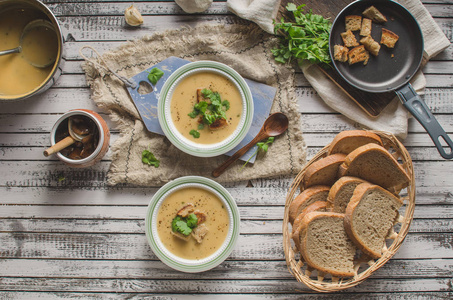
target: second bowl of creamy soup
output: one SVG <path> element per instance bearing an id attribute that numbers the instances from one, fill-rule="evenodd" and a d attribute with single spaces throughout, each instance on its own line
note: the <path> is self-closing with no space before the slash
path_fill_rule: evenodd
<path id="1" fill-rule="evenodd" d="M 225 260 L 233 249 L 239 234 L 239 213 L 233 198 L 221 185 L 207 178 L 195 176 L 187 176 L 175 180 L 162 187 L 155 195 L 149 204 L 146 219 L 146 234 L 150 245 L 153 251 L 160 260 L 174 269 L 186 272 L 200 272 L 208 270 L 216 266 Z"/>
<path id="2" fill-rule="evenodd" d="M 168 78 L 163 87 L 159 98 L 158 111 L 160 125 L 168 139 L 181 150 L 194 156 L 207 157 L 223 154 L 234 148 L 245 136 L 250 128 L 253 117 L 253 102 L 250 90 L 246 82 L 235 70 L 221 63 L 209 61 L 201 61 L 187 64 L 177 70 Z"/>

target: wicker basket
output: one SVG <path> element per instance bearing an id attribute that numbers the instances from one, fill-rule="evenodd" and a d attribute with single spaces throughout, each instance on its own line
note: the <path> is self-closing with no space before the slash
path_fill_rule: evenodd
<path id="1" fill-rule="evenodd" d="M 394 135 L 379 131 L 370 131 L 380 136 L 386 149 L 399 161 L 408 174 L 410 179 L 409 186 L 399 194 L 404 202 L 403 206 L 400 210 L 400 215 L 386 243 L 387 251 L 385 251 L 381 258 L 375 261 L 368 258 L 363 255 L 358 257 L 354 263 L 356 273 L 354 277 L 346 278 L 337 278 L 330 275 L 319 272 L 310 268 L 303 260 L 295 246 L 291 238 L 291 227 L 289 223 L 289 207 L 295 197 L 303 188 L 301 184 L 307 167 L 316 161 L 326 156 L 330 145 L 328 145 L 318 152 L 299 173 L 295 178 L 286 199 L 283 226 L 283 244 L 285 256 L 288 268 L 298 281 L 303 283 L 312 289 L 321 292 L 331 292 L 341 290 L 355 286 L 363 281 L 367 278 L 382 266 L 394 255 L 401 245 L 408 232 L 410 224 L 413 218 L 415 203 L 415 187 L 413 167 L 412 161 L 409 154 L 406 149 L 397 139 Z"/>

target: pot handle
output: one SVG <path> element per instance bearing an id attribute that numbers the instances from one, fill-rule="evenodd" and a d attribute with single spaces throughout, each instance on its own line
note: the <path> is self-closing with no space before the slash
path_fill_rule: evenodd
<path id="1" fill-rule="evenodd" d="M 415 91 L 410 83 L 395 91 L 396 93 L 403 104 L 426 130 L 428 134 L 429 134 L 441 156 L 446 159 L 453 159 L 453 142 L 438 122 L 426 104 L 419 96 Z M 447 153 L 441 143 L 441 139 L 447 143 L 450 149 L 449 153 Z"/>

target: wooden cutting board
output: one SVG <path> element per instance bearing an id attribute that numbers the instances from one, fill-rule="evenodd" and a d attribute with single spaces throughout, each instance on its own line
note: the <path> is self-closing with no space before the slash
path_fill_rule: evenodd
<path id="1" fill-rule="evenodd" d="M 328 70 L 320 68 L 326 76 L 332 80 L 348 97 L 358 105 L 369 115 L 376 118 L 382 111 L 392 100 L 395 96 L 395 92 L 379 93 L 380 94 L 364 92 L 353 87 L 346 82 L 333 68 Z M 292 13 L 288 13 L 285 8 L 288 3 L 293 3 L 297 5 L 306 4 L 305 11 L 307 12 L 311 9 L 314 14 L 318 14 L 333 21 L 338 13 L 347 5 L 355 0 L 282 0 L 277 20 L 283 17 L 287 20 L 292 20 Z"/>

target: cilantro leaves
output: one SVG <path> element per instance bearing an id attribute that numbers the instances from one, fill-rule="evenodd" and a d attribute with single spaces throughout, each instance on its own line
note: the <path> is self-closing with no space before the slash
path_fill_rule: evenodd
<path id="1" fill-rule="evenodd" d="M 326 19 L 319 15 L 312 14 L 311 10 L 307 14 L 303 14 L 305 5 L 296 6 L 295 4 L 289 3 L 286 8 L 288 11 L 293 13 L 295 22 L 285 22 L 283 17 L 280 24 L 274 21 L 274 32 L 281 34 L 279 47 L 271 50 L 277 62 L 285 63 L 293 58 L 301 61 L 307 60 L 313 63 L 320 64 L 327 67 L 331 62 L 329 54 L 329 36 L 331 24 L 330 20 Z"/>
<path id="2" fill-rule="evenodd" d="M 152 68 L 148 75 L 148 79 L 154 86 L 158 81 L 164 74 L 165 73 L 161 70 L 157 68 Z"/>
<path id="3" fill-rule="evenodd" d="M 206 88 L 201 91 L 202 97 L 208 101 L 201 101 L 194 105 L 193 111 L 188 114 L 191 118 L 195 118 L 200 115 L 202 123 L 198 127 L 199 131 L 203 129 L 205 125 L 211 125 L 216 121 L 220 119 L 227 119 L 226 115 L 226 111 L 230 110 L 230 103 L 227 99 L 222 101 L 220 94 L 209 89 Z M 193 138 L 197 138 L 201 135 L 199 132 L 193 129 L 189 133 L 195 137 Z"/>
<path id="4" fill-rule="evenodd" d="M 154 167 L 158 168 L 160 164 L 160 161 L 155 157 L 153 153 L 148 150 L 144 150 L 142 153 L 142 163 L 147 164 Z"/>
<path id="5" fill-rule="evenodd" d="M 172 226 L 172 231 L 181 233 L 182 234 L 186 236 L 188 236 L 192 231 L 192 229 L 196 227 L 198 222 L 198 219 L 194 213 L 189 214 L 186 218 L 182 218 L 181 216 L 176 216 L 172 221 L 171 228 Z"/>
<path id="6" fill-rule="evenodd" d="M 252 158 L 257 155 L 259 151 L 261 151 L 265 154 L 268 150 L 269 145 L 273 143 L 275 139 L 274 137 L 269 137 L 266 141 L 260 142 L 259 142 L 256 144 L 258 148 L 257 149 L 253 155 L 247 160 L 241 168 L 240 170 L 242 170 L 248 163 L 251 159 Z"/>
<path id="7" fill-rule="evenodd" d="M 197 130 L 193 129 L 188 133 L 191 135 L 195 138 L 199 138 L 200 136 L 200 134 Z"/>

